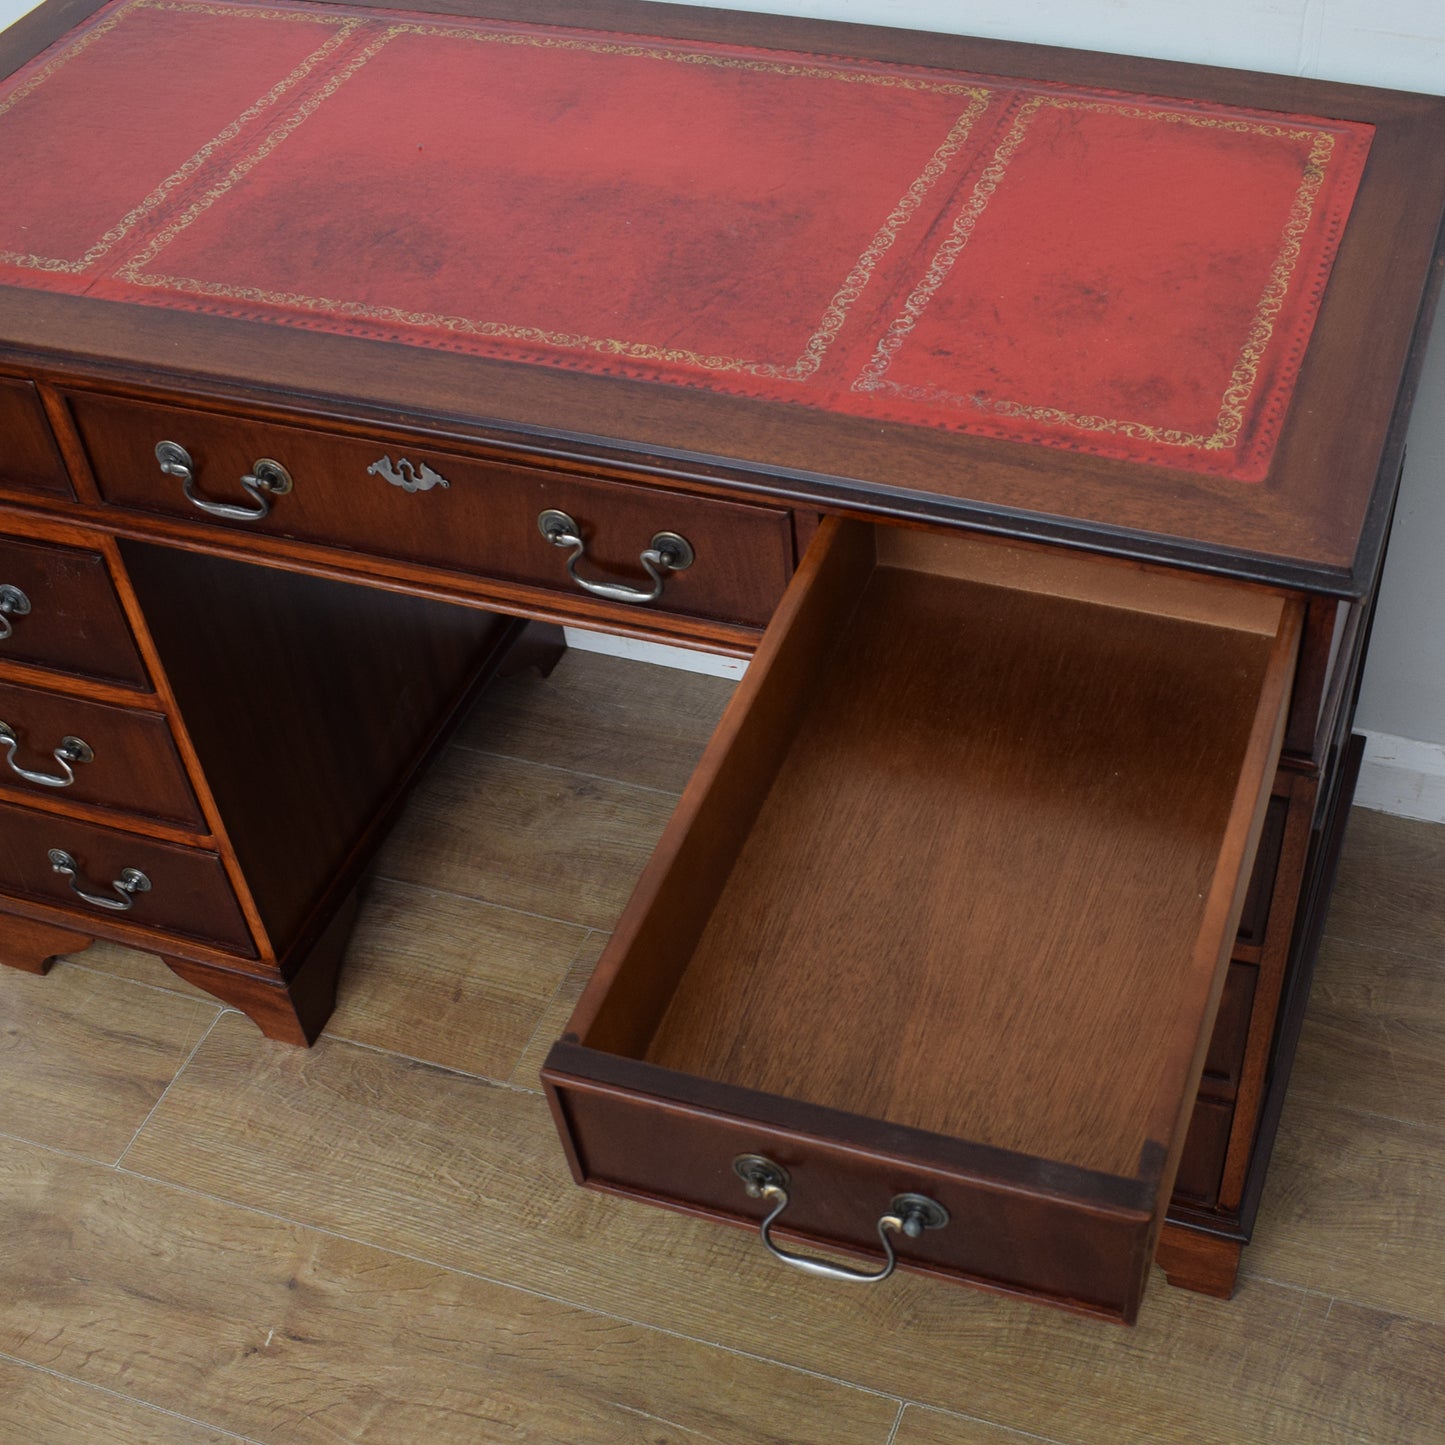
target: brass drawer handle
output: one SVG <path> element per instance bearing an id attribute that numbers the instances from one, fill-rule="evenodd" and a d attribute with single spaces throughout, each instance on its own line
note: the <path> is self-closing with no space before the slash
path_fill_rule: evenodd
<path id="1" fill-rule="evenodd" d="M 31 771 L 16 762 L 15 756 L 19 746 L 19 739 L 13 728 L 7 723 L 0 721 L 0 745 L 7 749 L 6 761 L 12 772 L 27 782 L 43 787 L 62 788 L 70 785 L 76 780 L 72 764 L 85 764 L 94 760 L 93 750 L 81 739 L 72 735 L 65 736 L 51 754 L 62 769 L 62 776 Z"/>
<path id="2" fill-rule="evenodd" d="M 293 480 L 284 466 L 269 458 L 258 459 L 253 465 L 252 471 L 239 478 L 242 487 L 257 505 L 253 507 L 210 501 L 200 496 L 195 489 L 195 470 L 193 461 L 184 447 L 164 439 L 155 446 L 156 459 L 163 473 L 181 479 L 185 496 L 197 508 L 210 515 L 230 520 L 253 521 L 267 517 L 271 506 L 271 498 L 289 493 L 293 488 Z"/>
<path id="3" fill-rule="evenodd" d="M 604 599 L 642 605 L 654 602 L 662 596 L 667 574 L 688 569 L 695 560 L 694 550 L 685 538 L 674 532 L 660 532 L 654 535 L 648 548 L 640 554 L 641 564 L 654 581 L 651 590 L 645 591 L 623 584 L 588 581 L 577 573 L 576 564 L 585 555 L 586 543 L 571 515 L 549 508 L 538 516 L 538 526 L 543 537 L 555 547 L 572 549 L 567 561 L 568 574 L 585 592 Z"/>
<path id="4" fill-rule="evenodd" d="M 135 895 L 151 890 L 152 885 L 147 876 L 137 868 L 124 868 L 111 885 L 118 897 L 110 897 L 88 892 L 78 885 L 79 866 L 73 856 L 61 849 L 48 850 L 48 858 L 54 871 L 67 878 L 71 889 L 82 901 L 96 908 L 114 911 L 127 911 L 133 907 Z"/>
<path id="5" fill-rule="evenodd" d="M 876 1228 L 886 1257 L 880 1270 L 868 1271 L 805 1256 L 782 1248 L 771 1238 L 771 1228 L 789 1203 L 787 1171 L 761 1155 L 741 1155 L 733 1161 L 733 1169 L 743 1181 L 747 1194 L 773 1205 L 760 1226 L 761 1240 L 770 1253 L 781 1261 L 810 1275 L 837 1281 L 865 1283 L 881 1282 L 895 1272 L 896 1258 L 891 1236 L 897 1231 L 916 1239 L 925 1229 L 942 1228 L 950 1221 L 947 1211 L 935 1201 L 919 1194 L 901 1194 L 892 1199 L 888 1212 L 880 1217 Z"/>
<path id="6" fill-rule="evenodd" d="M 13 634 L 14 628 L 11 618 L 27 615 L 31 610 L 31 603 L 23 591 L 12 584 L 2 584 L 0 588 L 0 641 L 6 640 Z"/>

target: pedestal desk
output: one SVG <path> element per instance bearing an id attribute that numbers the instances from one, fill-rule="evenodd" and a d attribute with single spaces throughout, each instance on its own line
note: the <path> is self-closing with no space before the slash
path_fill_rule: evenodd
<path id="1" fill-rule="evenodd" d="M 547 648 L 536 624 L 595 627 L 754 659 L 543 1078 L 578 1182 L 747 1225 L 790 1264 L 835 1276 L 881 1276 L 898 1263 L 1129 1320 L 1155 1252 L 1174 1282 L 1226 1294 L 1259 1199 L 1359 754 L 1349 731 L 1419 358 L 1440 275 L 1445 102 L 1419 96 L 1027 46 L 611 0 L 451 0 L 423 13 L 356 4 L 46 0 L 0 46 L 0 955 L 32 971 L 101 937 L 147 949 L 279 1038 L 306 1044 L 327 1019 L 361 870 L 418 771 L 476 685 Z"/>

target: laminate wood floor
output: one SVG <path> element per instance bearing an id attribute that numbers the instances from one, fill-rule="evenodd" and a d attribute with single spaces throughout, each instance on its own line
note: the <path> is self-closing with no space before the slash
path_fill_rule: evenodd
<path id="1" fill-rule="evenodd" d="M 1275 1445 L 1442 1445 L 1445 1423 L 1445 829 L 1357 811 L 1261 1219 L 1236 1298 L 1226 1303 L 1170 1289 L 1156 1272 L 1138 1327 L 1125 1330 L 907 1275 L 864 1290 L 797 1277 L 764 1257 L 751 1235 L 581 1191 L 570 1184 L 536 1075 L 730 690 L 728 682 L 570 652 L 550 679 L 512 678 L 486 696 L 423 786 L 376 864 L 332 1023 L 312 1051 L 278 1045 L 146 956 L 100 944 L 40 977 L 0 969 L 0 1442 L 395 1442 L 399 1445 L 813 1445 Z"/>

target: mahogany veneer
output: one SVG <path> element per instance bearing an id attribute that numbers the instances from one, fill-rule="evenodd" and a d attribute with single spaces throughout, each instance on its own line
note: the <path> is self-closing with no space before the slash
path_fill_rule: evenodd
<path id="1" fill-rule="evenodd" d="M 49 493 L 68 499 L 71 490 L 66 470 L 53 438 L 34 383 L 13 378 L 0 377 L 0 436 L 4 437 L 7 454 L 4 474 L 0 488 L 13 488 L 19 491 Z"/>
<path id="2" fill-rule="evenodd" d="M 8 537 L 0 539 L 0 585 L 18 589 L 28 601 L 29 611 L 9 618 L 11 633 L 0 642 L 0 662 L 28 664 L 48 670 L 149 690 L 149 681 L 113 587 L 103 554 Z"/>

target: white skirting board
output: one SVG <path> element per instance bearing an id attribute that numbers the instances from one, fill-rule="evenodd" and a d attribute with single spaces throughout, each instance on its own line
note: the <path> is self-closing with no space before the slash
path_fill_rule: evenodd
<path id="1" fill-rule="evenodd" d="M 1355 805 L 1400 816 L 1435 822 L 1445 822 L 1445 745 L 1417 741 L 1361 729 L 1366 739 L 1366 748 L 1354 799 Z"/>
<path id="2" fill-rule="evenodd" d="M 743 676 L 747 668 L 747 661 L 696 650 L 642 641 L 606 633 L 568 627 L 564 629 L 567 647 L 737 680 Z"/>

